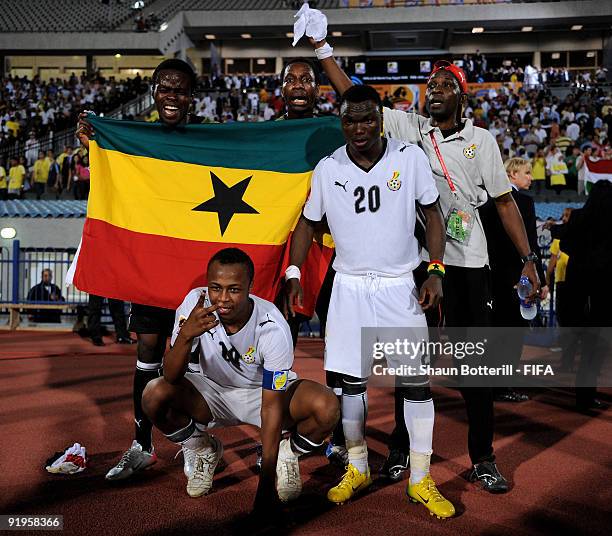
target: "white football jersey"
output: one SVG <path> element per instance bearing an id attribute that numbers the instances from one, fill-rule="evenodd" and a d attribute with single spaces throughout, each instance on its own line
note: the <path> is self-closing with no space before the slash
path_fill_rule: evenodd
<path id="1" fill-rule="evenodd" d="M 380 160 L 367 172 L 351 160 L 346 145 L 339 148 L 331 155 L 320 161 L 313 172 L 310 196 L 306 203 L 303 213 L 306 218 L 313 221 L 320 221 L 325 215 L 336 247 L 336 258 L 332 267 L 338 272 L 350 275 L 364 275 L 371 273 L 386 277 L 407 276 L 420 262 L 418 242 L 414 234 L 416 215 L 415 201 L 428 206 L 439 198 L 427 157 L 418 146 L 388 139 Z"/>
<path id="2" fill-rule="evenodd" d="M 199 360 L 202 373 L 221 386 L 244 388 L 262 388 L 265 368 L 267 378 L 271 379 L 270 390 L 284 390 L 288 381 L 298 377 L 290 370 L 294 360 L 292 336 L 286 320 L 274 304 L 254 295 L 249 295 L 254 304 L 251 316 L 246 324 L 235 334 L 228 335 L 222 324 L 193 340 L 192 352 L 199 348 Z M 201 287 L 191 290 L 177 310 L 171 341 L 172 346 L 180 331 L 182 325 L 196 305 L 202 292 L 206 291 L 205 307 L 210 306 L 207 287 Z"/>

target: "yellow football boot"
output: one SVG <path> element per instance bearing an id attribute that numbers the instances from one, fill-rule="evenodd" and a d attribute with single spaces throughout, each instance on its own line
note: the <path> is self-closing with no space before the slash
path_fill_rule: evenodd
<path id="1" fill-rule="evenodd" d="M 337 504 L 342 504 L 349 500 L 357 493 L 363 490 L 372 484 L 369 466 L 366 473 L 362 473 L 350 463 L 347 467 L 347 471 L 338 485 L 329 490 L 327 496 L 328 500 Z"/>
<path id="2" fill-rule="evenodd" d="M 415 503 L 421 503 L 430 511 L 430 515 L 434 515 L 440 519 L 452 517 L 455 513 L 455 509 L 452 503 L 443 497 L 437 488 L 435 483 L 428 473 L 419 483 L 413 485 L 409 483 L 406 490 L 409 500 Z"/>

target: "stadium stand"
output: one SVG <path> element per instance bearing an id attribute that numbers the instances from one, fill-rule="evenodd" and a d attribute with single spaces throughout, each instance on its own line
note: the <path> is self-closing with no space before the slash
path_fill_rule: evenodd
<path id="1" fill-rule="evenodd" d="M 113 0 L 105 4 L 97 0 L 31 0 L 24 2 L 17 0 L 4 0 L 0 12 L 0 32 L 83 32 L 103 29 L 108 31 L 118 29 L 131 30 L 133 26 L 133 16 L 137 10 L 132 9 L 134 2 L 127 1 L 117 2 Z M 291 2 L 283 0 L 152 0 L 145 0 L 143 11 L 146 14 L 153 12 L 162 20 L 168 20 L 180 11 L 193 10 L 266 10 L 293 9 Z M 321 0 L 317 5 L 323 9 L 331 9 L 339 7 L 338 0 Z"/>
<path id="2" fill-rule="evenodd" d="M 4 0 L 0 12 L 0 31 L 5 32 L 83 32 L 102 29 L 110 30 L 118 27 L 132 16 L 131 2 L 111 2 L 104 4 L 97 0 L 62 0 L 58 1 L 32 0 L 25 2 L 18 0 Z M 145 0 L 145 7 L 153 1 Z"/>
<path id="3" fill-rule="evenodd" d="M 296 9 L 302 2 L 289 0 L 145 0 L 143 10 L 134 10 L 133 6 L 134 2 L 126 1 L 104 3 L 99 0 L 32 0 L 25 2 L 18 0 L 4 0 L 0 12 L 0 32 L 82 32 L 100 30 L 132 30 L 134 16 L 138 11 L 142 11 L 145 15 L 153 13 L 162 21 L 169 20 L 181 11 L 199 10 L 208 11 L 251 11 Z M 432 2 L 425 0 L 385 0 L 365 2 L 361 1 L 319 0 L 310 4 L 324 10 L 343 8 L 395 7 L 431 6 Z M 434 5 L 446 5 L 488 3 L 507 3 L 513 0 L 482 1 L 478 0 L 437 0 Z"/>

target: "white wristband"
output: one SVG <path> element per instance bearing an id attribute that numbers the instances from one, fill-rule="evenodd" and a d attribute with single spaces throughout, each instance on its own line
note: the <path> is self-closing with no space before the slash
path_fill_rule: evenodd
<path id="1" fill-rule="evenodd" d="M 320 61 L 329 57 L 333 56 L 333 48 L 329 43 L 325 43 L 325 45 L 315 49 L 315 54 L 318 60 Z"/>
<path id="2" fill-rule="evenodd" d="M 288 266 L 285 272 L 285 279 L 287 280 L 295 278 L 299 281 L 301 277 L 301 273 L 299 268 L 298 267 L 294 265 L 289 265 L 291 266 Z"/>

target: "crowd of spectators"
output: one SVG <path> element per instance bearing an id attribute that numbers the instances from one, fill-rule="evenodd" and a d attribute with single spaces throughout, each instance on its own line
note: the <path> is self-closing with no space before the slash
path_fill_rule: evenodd
<path id="1" fill-rule="evenodd" d="M 462 58 L 455 61 L 465 72 L 469 82 L 475 83 L 498 82 L 520 82 L 529 87 L 536 88 L 544 86 L 565 85 L 587 88 L 606 83 L 607 79 L 607 69 L 600 67 L 593 73 L 588 70 L 581 71 L 568 69 L 564 67 L 550 67 L 542 69 L 529 64 L 524 65 L 517 59 L 507 59 L 498 67 L 491 66 L 485 54 L 477 50 L 475 54 L 465 54 Z"/>
<path id="2" fill-rule="evenodd" d="M 602 84 L 587 86 L 575 86 L 563 100 L 554 96 L 546 85 L 540 83 L 520 87 L 507 84 L 496 90 L 487 90 L 470 96 L 464 115 L 472 119 L 475 125 L 489 130 L 497 140 L 504 161 L 514 157 L 523 157 L 532 162 L 535 193 L 550 188 L 559 194 L 566 189 L 588 194 L 589 185 L 585 183 L 585 157 L 612 159 L 609 136 L 612 131 L 612 95 L 607 87 Z M 212 80 L 205 78 L 200 82 L 204 88 L 222 90 L 214 93 L 203 93 L 203 97 L 195 99 L 195 114 L 207 122 L 260 121 L 275 119 L 283 114 L 283 104 L 280 95 L 280 81 L 278 77 L 262 76 L 224 76 Z M 338 106 L 333 91 L 320 97 L 316 107 L 319 115 L 338 113 Z M 482 54 L 479 61 L 474 62 L 475 72 L 483 68 Z M 393 100 L 386 96 L 384 104 L 393 107 Z M 544 72 L 553 72 L 548 68 Z"/>
<path id="3" fill-rule="evenodd" d="M 560 193 L 566 189 L 588 194 L 589 185 L 585 183 L 585 157 L 612 158 L 609 137 L 612 127 L 612 95 L 606 86 L 574 87 L 563 100 L 555 96 L 544 85 L 520 87 L 508 83 L 496 90 L 489 89 L 470 96 L 464 115 L 472 119 L 475 125 L 489 130 L 497 140 L 504 161 L 513 157 L 521 157 L 531 160 L 535 193 L 550 189 Z M 56 159 L 52 152 L 40 154 L 38 140 L 50 131 L 73 126 L 80 111 L 89 108 L 101 114 L 146 91 L 149 81 L 138 76 L 131 80 L 117 82 L 98 77 L 91 82 L 75 75 L 66 81 L 53 80 L 48 83 L 35 80 L 8 78 L 2 90 L 0 144 L 22 139 L 23 151 L 18 158 L 0 164 L 0 197 L 20 197 L 29 191 L 39 199 L 45 191 L 52 197 L 73 196 L 77 199 L 87 199 L 89 180 L 87 168 L 83 163 L 85 155 L 67 148 Z M 224 75 L 216 77 L 200 76 L 192 113 L 202 122 L 265 121 L 277 119 L 284 113 L 280 77 L 269 75 Z M 316 104 L 317 115 L 338 114 L 338 105 L 333 92 L 324 92 Z M 477 54 L 473 63 L 475 73 L 487 67 L 483 56 Z M 155 121 L 157 117 L 154 111 L 146 120 Z M 393 101 L 386 96 L 385 104 L 393 107 Z"/>
<path id="4" fill-rule="evenodd" d="M 89 165 L 89 158 L 86 150 L 83 146 L 76 149 L 70 146 L 65 146 L 63 152 L 56 156 L 52 150 L 37 152 L 37 157 L 32 165 L 28 165 L 25 156 L 13 157 L 6 164 L 0 156 L 0 200 L 6 200 L 23 199 L 29 192 L 39 200 L 47 193 L 56 199 L 69 197 L 79 200 L 87 200 L 89 193 L 90 178 Z"/>
<path id="5" fill-rule="evenodd" d="M 548 90 L 523 88 L 517 90 L 503 86 L 499 91 L 490 90 L 484 95 L 471 97 L 464 115 L 473 119 L 475 125 L 488 129 L 497 141 L 504 160 L 514 157 L 522 157 L 531 161 L 535 192 L 550 188 L 559 193 L 566 189 L 573 190 L 581 194 L 589 190 L 584 180 L 585 173 L 584 160 L 586 156 L 608 159 L 612 158 L 609 135 L 612 131 L 612 94 L 603 88 L 577 89 L 570 93 L 563 99 L 553 96 Z"/>
<path id="6" fill-rule="evenodd" d="M 66 79 L 52 78 L 47 82 L 38 77 L 33 78 L 8 76 L 0 81 L 0 151 L 19 142 L 28 144 L 26 140 L 41 140 L 53 132 L 58 132 L 74 126 L 79 113 L 84 109 L 92 110 L 99 114 L 113 110 L 148 90 L 148 82 L 137 75 L 134 79 L 117 80 L 113 77 L 106 79 L 99 74 L 88 80 L 84 73 L 80 75 L 73 73 Z M 29 167 L 36 158 L 36 150 L 27 158 Z"/>

